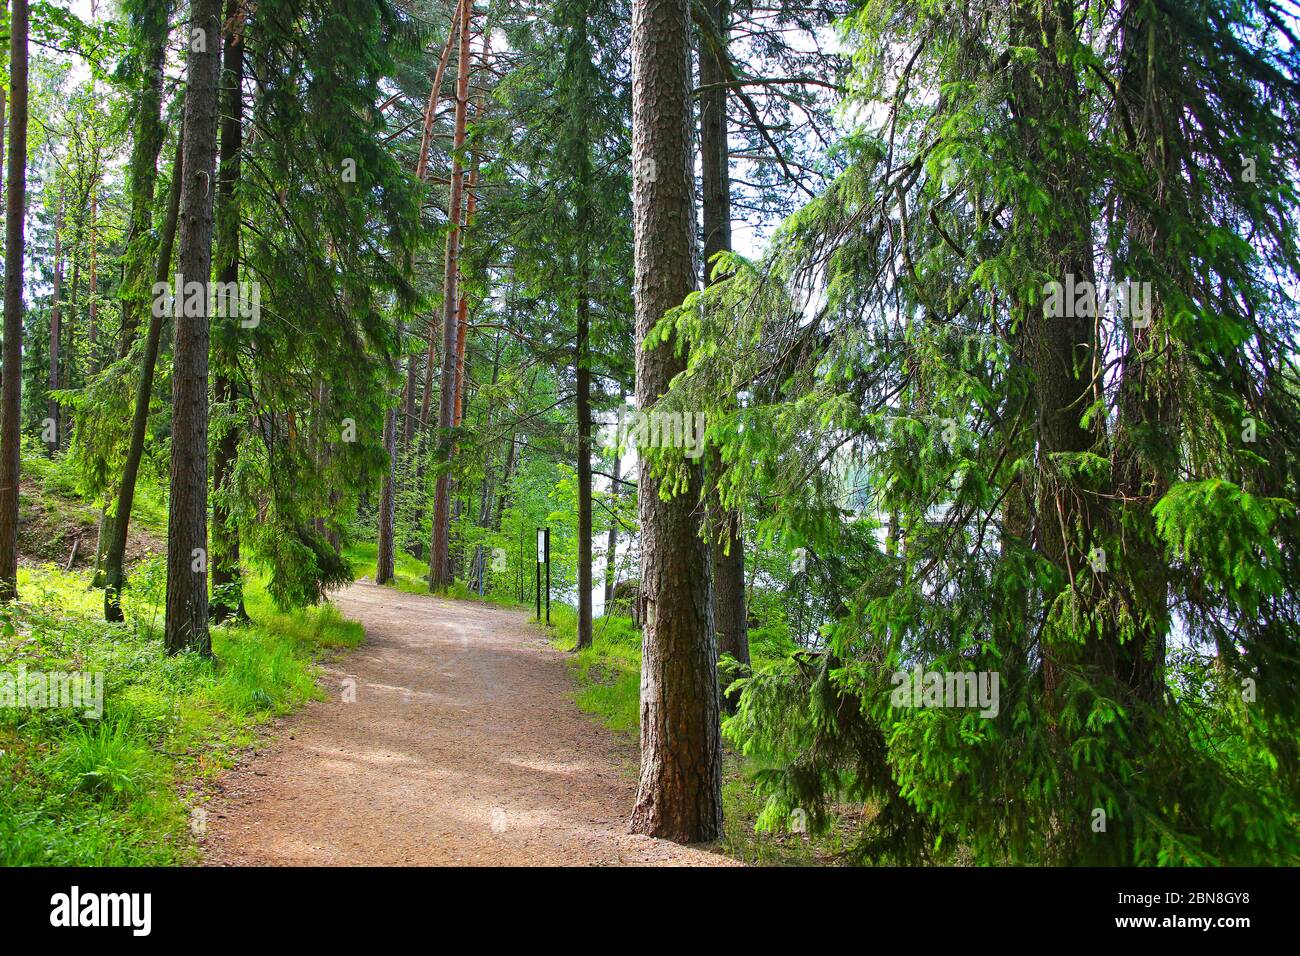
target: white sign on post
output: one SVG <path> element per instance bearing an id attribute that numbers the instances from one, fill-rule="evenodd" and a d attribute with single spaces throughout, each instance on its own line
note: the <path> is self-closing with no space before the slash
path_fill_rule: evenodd
<path id="1" fill-rule="evenodd" d="M 541 564 L 545 562 L 545 529 L 537 529 L 537 563 Z"/>

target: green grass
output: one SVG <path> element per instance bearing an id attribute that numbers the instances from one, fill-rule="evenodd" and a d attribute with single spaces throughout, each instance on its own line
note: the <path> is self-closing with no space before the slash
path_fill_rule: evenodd
<path id="1" fill-rule="evenodd" d="M 428 594 L 428 565 L 399 550 L 395 558 L 395 574 L 394 581 L 388 585 L 404 592 L 416 594 Z M 365 577 L 373 581 L 375 577 L 377 562 L 377 545 L 373 543 L 357 543 L 346 546 L 344 556 L 358 579 Z"/>
<path id="2" fill-rule="evenodd" d="M 581 710 L 597 717 L 605 727 L 623 733 L 634 734 L 638 731 L 641 648 L 641 634 L 628 617 L 611 616 L 598 618 L 593 623 L 593 645 L 573 655 L 571 661 L 578 683 L 575 700 Z M 572 651 L 576 644 L 576 609 L 564 604 L 552 604 L 553 643 L 562 650 Z"/>
<path id="3" fill-rule="evenodd" d="M 197 852 L 189 825 L 192 807 L 199 805 L 204 786 L 254 740 L 259 725 L 318 696 L 314 660 L 324 649 L 356 646 L 365 635 L 360 625 L 344 620 L 332 605 L 288 614 L 275 609 L 259 580 L 249 581 L 245 600 L 253 624 L 213 629 L 214 660 L 164 653 L 161 637 L 162 572 L 158 558 L 136 568 L 124 600 L 128 623 L 114 626 L 101 621 L 102 592 L 89 590 L 87 574 L 66 574 L 52 566 L 19 571 L 21 604 L 6 612 L 4 632 L 0 637 L 0 668 L 13 673 L 21 662 L 29 672 L 76 671 L 103 674 L 104 712 L 97 721 L 80 710 L 0 708 L 0 865 L 170 865 L 197 861 Z"/>

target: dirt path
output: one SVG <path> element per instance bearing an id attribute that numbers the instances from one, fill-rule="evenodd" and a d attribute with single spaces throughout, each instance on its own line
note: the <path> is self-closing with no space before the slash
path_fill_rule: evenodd
<path id="1" fill-rule="evenodd" d="M 563 654 L 553 649 L 520 612 L 405 593 L 363 582 L 353 585 L 336 599 L 342 613 L 365 624 L 368 640 L 325 671 L 330 697 L 282 723 L 260 753 L 225 775 L 207 809 L 206 859 L 213 865 L 717 865 L 731 862 L 717 854 L 625 833 L 635 789 L 633 749 L 577 710 Z M 349 686 L 355 686 L 355 702 L 344 701 Z"/>

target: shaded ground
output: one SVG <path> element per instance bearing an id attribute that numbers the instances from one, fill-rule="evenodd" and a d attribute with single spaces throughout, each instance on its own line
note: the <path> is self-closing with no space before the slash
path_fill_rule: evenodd
<path id="1" fill-rule="evenodd" d="M 36 481 L 24 480 L 20 484 L 20 509 L 18 539 L 20 561 L 26 564 L 39 565 L 49 562 L 65 568 L 75 546 L 76 555 L 72 569 L 83 569 L 93 565 L 97 549 L 100 513 L 97 508 L 75 499 L 64 498 L 44 492 Z M 159 539 L 141 527 L 140 520 L 133 520 L 128 530 L 126 561 L 128 565 L 165 552 L 165 547 Z"/>
<path id="2" fill-rule="evenodd" d="M 683 847 L 625 833 L 635 791 L 634 754 L 627 744 L 580 713 L 572 701 L 573 684 L 563 658 L 520 612 L 405 593 L 363 582 L 353 585 L 336 600 L 343 613 L 365 625 L 368 641 L 326 670 L 330 698 L 281 723 L 274 738 L 260 753 L 225 775 L 207 809 L 206 862 L 216 865 L 723 865 L 733 862 L 705 849 Z"/>

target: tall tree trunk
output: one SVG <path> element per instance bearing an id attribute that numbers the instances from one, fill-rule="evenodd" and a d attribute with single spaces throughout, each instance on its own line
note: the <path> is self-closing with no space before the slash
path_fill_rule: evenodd
<path id="1" fill-rule="evenodd" d="M 1125 534 L 1125 578 L 1137 627 L 1129 640 L 1113 644 L 1109 670 L 1145 704 L 1160 702 L 1171 617 L 1169 605 L 1169 568 L 1158 542 L 1153 507 L 1167 493 L 1179 472 L 1179 403 L 1169 382 L 1181 380 L 1182 375 L 1161 375 L 1160 364 L 1176 362 L 1176 350 L 1163 348 L 1154 342 L 1164 325 L 1163 303 L 1153 287 L 1150 325 L 1141 329 L 1129 322 L 1126 350 L 1121 361 L 1115 448 L 1117 495 Z M 1130 258 L 1141 251 L 1149 261 L 1158 261 L 1164 241 L 1157 211 L 1180 200 L 1179 191 L 1166 186 L 1178 179 L 1176 151 L 1165 148 L 1164 132 L 1177 126 L 1177 104 L 1153 92 L 1176 82 L 1161 73 L 1177 72 L 1176 60 L 1150 56 L 1165 25 L 1165 14 L 1141 4 L 1129 3 L 1122 34 L 1123 68 L 1118 93 L 1132 120 L 1133 148 L 1149 174 L 1164 186 L 1154 196 L 1124 197 L 1120 205 L 1120 221 L 1126 222 Z"/>
<path id="2" fill-rule="evenodd" d="M 388 456 L 388 464 L 383 483 L 378 518 L 379 528 L 377 551 L 376 583 L 382 585 L 393 580 L 395 568 L 395 495 L 396 473 L 396 410 L 390 407 L 386 412 L 383 437 L 385 449 Z"/>
<path id="3" fill-rule="evenodd" d="M 462 424 L 467 388 L 466 363 L 467 337 L 469 322 L 469 299 L 463 283 L 458 280 L 457 331 L 456 342 L 455 405 L 453 413 L 453 428 L 459 429 Z M 480 156 L 477 150 L 471 150 L 471 164 L 466 187 L 465 212 L 463 228 L 467 229 L 472 225 L 477 205 L 477 186 Z M 464 545 L 463 539 L 458 542 L 454 558 L 451 563 L 451 580 L 459 576 L 463 565 Z M 489 51 L 489 34 L 484 32 L 479 59 L 481 73 L 486 77 Z M 479 121 L 484 106 L 481 91 L 475 102 L 475 123 Z M 461 502 L 457 499 L 452 519 L 458 522 L 463 512 Z M 470 506 L 467 493 L 465 511 Z M 453 445 L 453 455 L 459 446 Z M 491 420 L 489 415 L 488 428 Z"/>
<path id="4" fill-rule="evenodd" d="M 10 118 L 6 205 L 6 224 L 2 382 L 0 386 L 0 600 L 11 601 L 17 598 L 17 568 L 20 464 L 22 337 L 24 313 L 23 287 L 25 248 L 26 169 L 28 110 L 28 0 L 12 0 L 10 20 Z"/>
<path id="5" fill-rule="evenodd" d="M 437 323 L 430 317 L 428 334 L 429 352 L 425 360 L 424 392 L 418 414 L 414 414 L 413 396 L 410 408 L 412 415 L 408 416 L 408 446 L 415 445 L 413 486 L 415 490 L 416 504 L 412 514 L 412 525 L 419 530 L 423 522 L 424 510 L 423 498 L 426 472 L 430 452 L 427 428 L 429 407 L 431 400 L 432 376 L 436 361 L 436 334 Z M 424 541 L 418 541 L 415 554 L 417 558 L 423 555 Z"/>
<path id="6" fill-rule="evenodd" d="M 458 35 L 464 5 L 473 0 L 460 0 L 452 15 L 448 37 L 444 45 L 433 79 L 423 118 L 422 136 L 420 152 L 417 162 L 416 177 L 421 183 L 425 179 L 432 140 L 434 119 L 437 111 L 442 83 L 451 52 Z"/>
<path id="7" fill-rule="evenodd" d="M 635 832 L 685 843 L 717 839 L 722 833 L 721 758 L 716 652 L 710 619 L 707 551 L 695 514 L 701 483 L 698 468 L 691 466 L 688 487 L 667 501 L 661 497 L 661 480 L 640 455 L 639 496 L 643 554 L 643 589 L 646 599 L 640 702 L 641 771 L 630 828 Z M 680 304 L 695 285 L 688 0 L 634 0 L 632 21 L 633 129 L 636 339 L 640 344 L 667 310 Z M 639 345 L 636 354 L 636 391 L 639 410 L 649 412 L 686 363 L 671 340 L 650 351 Z"/>
<path id="8" fill-rule="evenodd" d="M 612 468 L 612 476 L 610 494 L 612 507 L 606 547 L 604 577 L 604 613 L 609 615 L 614 597 L 614 590 L 616 585 L 618 528 L 617 513 L 617 501 L 621 493 L 621 444 L 615 447 Z M 616 429 L 615 435 L 621 437 L 625 400 L 625 396 L 620 388 L 619 405 L 617 412 Z"/>
<path id="9" fill-rule="evenodd" d="M 62 343 L 61 350 L 63 367 L 61 375 L 63 386 L 67 388 L 73 385 L 77 376 L 77 358 L 74 347 L 75 339 L 75 331 L 79 316 L 80 258 L 77 253 L 83 233 L 79 226 L 74 226 L 70 257 L 72 264 L 71 285 L 66 315 L 61 315 L 61 327 Z M 72 411 L 61 409 L 59 434 L 70 438 L 72 426 Z"/>
<path id="10" fill-rule="evenodd" d="M 414 483 L 417 499 L 422 495 L 429 450 L 424 444 L 428 426 L 433 380 L 437 363 L 437 344 L 439 324 L 430 316 L 427 332 L 427 352 L 424 364 L 422 394 L 417 416 L 415 396 L 418 379 L 416 357 L 412 354 L 408 363 L 402 447 L 405 452 L 410 452 L 415 434 L 421 435 L 421 447 L 417 450 Z M 416 167 L 417 180 L 424 181 L 427 171 L 433 132 L 433 123 L 441 97 L 442 82 L 452 50 L 461 34 L 461 18 L 468 15 L 467 7 L 473 0 L 461 0 L 453 11 L 449 32 L 434 76 L 425 110 L 421 148 Z M 418 529 L 423 521 L 423 507 L 418 503 L 412 516 L 414 526 Z M 422 541 L 415 548 L 416 558 L 423 553 Z M 450 218 L 452 208 L 449 200 L 448 213 Z"/>
<path id="11" fill-rule="evenodd" d="M 416 176 L 422 183 L 426 177 L 433 132 L 433 124 L 441 94 L 442 82 L 456 38 L 461 38 L 460 52 L 461 60 L 465 59 L 469 39 L 467 29 L 462 31 L 462 19 L 468 25 L 469 10 L 472 0 L 460 0 L 453 12 L 449 33 L 435 73 L 423 119 L 423 129 L 420 153 L 417 161 Z M 427 426 L 431 404 L 432 384 L 436 362 L 438 325 L 431 318 L 427 341 L 427 355 L 419 425 L 422 432 Z M 467 67 L 467 63 L 458 62 L 458 74 Z M 451 206 L 449 202 L 449 219 L 451 214 Z M 457 112 L 457 124 L 461 115 Z"/>
<path id="12" fill-rule="evenodd" d="M 56 208 L 55 226 L 53 287 L 50 314 L 48 388 L 51 393 L 59 388 L 59 351 L 61 331 L 61 305 L 63 270 L 62 230 L 63 226 L 63 194 L 60 190 Z M 60 443 L 59 417 L 60 413 L 59 404 L 51 394 L 47 407 L 47 426 L 51 428 L 51 438 L 46 449 L 51 457 L 58 451 Z"/>
<path id="13" fill-rule="evenodd" d="M 166 314 L 162 308 L 155 307 L 152 311 L 145 342 L 136 389 L 130 438 L 118 492 L 111 538 L 105 556 L 105 617 L 110 622 L 123 620 L 120 597 L 124 579 L 125 552 L 135 488 L 142 458 L 157 360 Z M 172 255 L 177 232 L 182 182 L 184 126 L 177 141 L 171 176 L 166 214 L 162 227 L 155 271 L 155 283 L 169 282 Z"/>
<path id="14" fill-rule="evenodd" d="M 129 171 L 130 208 L 119 298 L 121 321 L 117 357 L 124 360 L 134 342 L 141 308 L 148 299 L 148 289 L 143 287 L 151 268 L 144 254 L 148 248 L 159 156 L 165 135 L 161 117 L 164 61 L 169 34 L 166 4 L 144 4 L 140 10 L 144 67 L 135 106 L 136 117 Z M 107 586 L 107 552 L 114 538 L 113 524 L 117 514 L 106 509 L 101 517 L 93 587 Z M 96 193 L 92 197 L 91 230 L 90 315 L 91 371 L 96 369 L 97 318 L 95 248 Z"/>
<path id="15" fill-rule="evenodd" d="M 183 307 L 175 318 L 172 441 L 167 562 L 166 645 L 169 654 L 191 649 L 203 654 L 211 654 L 208 620 L 207 572 L 208 426 L 208 316 L 187 316 Z M 187 65 L 184 157 L 178 245 L 179 273 L 185 282 L 201 282 L 206 291 L 210 284 L 213 221 L 214 167 L 217 145 L 217 100 L 221 7 L 221 0 L 192 0 Z"/>
<path id="16" fill-rule="evenodd" d="M 97 295 L 98 281 L 97 254 L 98 182 L 91 189 L 88 282 L 88 355 L 87 362 L 88 376 L 92 377 L 99 371 L 98 356 L 98 299 Z M 101 540 L 103 536 L 103 528 L 101 523 Z M 97 568 L 101 566 L 97 560 Z"/>
<path id="17" fill-rule="evenodd" d="M 469 310 L 469 299 L 464 287 L 458 282 L 456 361 L 456 397 L 453 418 L 454 427 L 459 427 L 462 421 L 466 384 L 465 368 Z M 478 149 L 471 149 L 471 163 L 466 190 L 465 213 L 463 226 L 467 229 L 472 225 L 477 207 L 480 155 Z M 481 76 L 487 77 L 489 49 L 489 32 L 484 32 L 479 59 Z M 483 97 L 481 91 L 475 102 L 475 123 L 480 121 L 483 109 Z"/>
<path id="18" fill-rule="evenodd" d="M 585 115 L 587 104 L 584 96 L 571 98 L 566 137 L 570 138 L 576 184 L 575 230 L 577 235 L 576 334 L 574 358 L 576 383 L 577 453 L 577 623 L 576 650 L 591 647 L 593 642 L 593 541 L 591 443 L 592 425 L 590 333 L 590 248 L 592 223 L 592 164 L 589 128 Z M 587 28 L 586 10 L 582 8 L 581 15 L 574 18 L 566 69 L 581 72 L 584 77 L 595 72 L 592 46 Z"/>
<path id="19" fill-rule="evenodd" d="M 1075 27 L 1065 11 L 1021 0 L 1013 13 L 1013 23 L 1024 44 L 1038 50 L 1038 57 L 1019 69 L 1014 81 L 1021 114 L 1021 147 L 1032 164 L 1042 171 L 1054 211 L 1045 227 L 1041 217 L 1021 211 L 1014 228 L 1024 235 L 1049 275 L 1060 281 L 1073 274 L 1079 281 L 1095 278 L 1091 252 L 1092 213 L 1085 183 L 1050 159 L 1068 148 L 1070 130 L 1082 136 L 1081 97 L 1073 65 L 1057 60 L 1060 33 Z M 1034 376 L 1039 470 L 1036 547 L 1060 572 L 1067 583 L 1088 572 L 1087 556 L 1095 517 L 1090 495 L 1057 468 L 1057 454 L 1089 451 L 1096 439 L 1081 422 L 1091 390 L 1093 357 L 1096 349 L 1094 320 L 1089 316 L 1046 316 L 1042 305 L 1029 305 L 1024 320 L 1031 331 L 1025 348 Z M 1061 646 L 1046 642 L 1042 652 L 1045 695 L 1052 701 L 1061 670 L 1079 664 L 1078 645 Z"/>
<path id="20" fill-rule="evenodd" d="M 126 358 L 134 341 L 142 310 L 149 299 L 149 289 L 145 287 L 153 262 L 143 254 L 149 247 L 152 213 L 158 174 L 158 161 L 165 137 L 161 115 L 165 56 L 169 38 L 168 5 L 164 3 L 147 3 L 140 6 L 143 57 L 143 67 L 136 107 L 136 118 L 130 163 L 130 209 L 120 297 L 121 331 L 118 349 L 118 359 Z"/>
<path id="21" fill-rule="evenodd" d="M 416 353 L 411 353 L 407 355 L 406 372 L 406 382 L 402 400 L 403 409 L 401 447 L 403 452 L 409 451 L 413 433 L 415 416 L 415 394 L 418 362 Z"/>
<path id="22" fill-rule="evenodd" d="M 227 0 L 226 31 L 223 41 L 220 143 L 220 162 L 218 174 L 217 268 L 219 281 L 231 288 L 239 281 L 241 216 L 236 192 L 241 173 L 243 98 L 242 0 Z M 214 598 L 210 612 L 214 623 L 220 624 L 233 614 L 239 621 L 248 619 L 242 596 L 239 535 L 230 502 L 242 428 L 234 420 L 216 443 L 213 465 L 212 590 Z M 215 398 L 231 417 L 236 413 L 238 396 L 235 377 L 238 360 L 236 340 L 240 327 L 239 322 L 228 316 L 220 327 L 214 341 L 216 365 Z"/>
<path id="23" fill-rule="evenodd" d="M 576 371 L 578 521 L 577 564 L 577 649 L 591 647 L 593 640 L 593 591 L 592 558 L 593 547 L 591 441 L 592 417 L 590 394 L 591 379 L 589 345 L 590 320 L 587 287 L 587 268 L 585 256 L 580 256 L 579 270 L 579 296 L 577 304 Z"/>
<path id="24" fill-rule="evenodd" d="M 456 379 L 457 297 L 464 174 L 461 158 L 465 138 L 469 93 L 470 58 L 469 50 L 471 3 L 462 5 L 452 172 L 449 208 L 451 227 L 448 235 L 443 290 L 443 365 L 440 386 L 438 459 L 441 467 L 437 476 L 430 544 L 430 591 L 442 590 L 451 585 L 450 548 L 450 492 L 452 453 L 451 431 L 457 387 Z"/>
<path id="25" fill-rule="evenodd" d="M 732 248 L 727 109 L 726 73 L 714 52 L 702 44 L 699 60 L 700 84 L 705 88 L 700 97 L 700 140 L 703 200 L 704 281 L 707 286 L 714 266 L 713 257 Z M 712 530 L 709 548 L 713 583 L 714 616 L 719 656 L 728 654 L 745 666 L 750 662 L 747 634 L 743 525 L 739 513 L 723 507 L 717 486 L 725 467 L 716 445 L 709 452 L 710 485 L 709 507 Z M 729 41 L 729 0 L 706 0 L 705 9 L 725 52 Z M 728 707 L 734 706 L 734 700 L 727 699 Z"/>
<path id="26" fill-rule="evenodd" d="M 388 462 L 382 483 L 381 498 L 377 519 L 378 523 L 376 583 L 385 584 L 393 579 L 395 571 L 395 555 L 396 551 L 395 532 L 397 486 L 398 424 L 399 407 L 391 407 L 386 411 L 383 440 Z M 408 356 L 407 395 L 409 395 L 413 380 L 408 371 L 415 356 Z M 406 338 L 405 324 L 399 322 L 399 342 L 405 343 Z"/>
<path id="27" fill-rule="evenodd" d="M 509 486 L 515 464 L 517 443 L 514 435 L 512 433 L 510 440 L 503 470 L 499 493 L 498 493 L 493 526 L 494 530 L 500 531 L 502 519 L 508 498 Z"/>
<path id="28" fill-rule="evenodd" d="M 494 449 L 487 456 L 481 488 L 479 509 L 476 528 L 487 530 L 490 522 L 493 486 L 492 467 L 495 458 Z M 484 550 L 481 542 L 476 548 L 471 570 L 473 586 L 481 596 L 485 591 Z M 494 352 L 491 379 L 492 386 L 496 385 L 499 379 L 501 354 L 499 330 L 494 343 Z M 490 432 L 492 427 L 494 407 L 488 406 L 483 432 Z"/>

